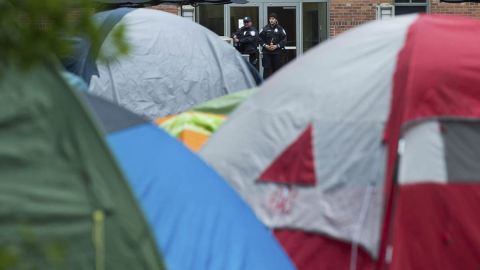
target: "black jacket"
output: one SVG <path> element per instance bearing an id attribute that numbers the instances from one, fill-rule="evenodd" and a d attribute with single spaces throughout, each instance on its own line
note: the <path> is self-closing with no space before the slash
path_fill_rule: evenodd
<path id="1" fill-rule="evenodd" d="M 260 45 L 261 45 L 263 49 L 263 53 L 270 54 L 277 54 L 281 52 L 285 47 L 287 40 L 287 38 L 285 30 L 281 26 L 277 24 L 273 27 L 269 24 L 267 24 L 262 30 L 259 35 L 261 41 Z M 273 51 L 267 50 L 264 45 L 271 45 L 269 44 L 278 45 L 278 48 Z"/>
<path id="2" fill-rule="evenodd" d="M 241 53 L 246 54 L 250 54 L 258 52 L 259 36 L 258 31 L 253 27 L 243 27 L 233 34 L 239 39 L 238 45 L 237 43 L 237 48 Z"/>

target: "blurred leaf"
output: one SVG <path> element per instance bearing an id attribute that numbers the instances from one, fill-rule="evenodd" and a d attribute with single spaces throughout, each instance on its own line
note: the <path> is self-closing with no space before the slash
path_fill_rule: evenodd
<path id="1" fill-rule="evenodd" d="M 30 66 L 40 61 L 44 61 L 53 55 L 63 56 L 71 52 L 72 48 L 68 38 L 75 36 L 86 37 L 92 44 L 93 48 L 100 48 L 100 32 L 93 19 L 93 15 L 95 11 L 95 4 L 93 0 L 0 0 L 0 64 L 19 64 L 23 66 Z M 124 40 L 123 28 L 118 28 L 114 35 L 115 39 L 114 44 L 118 53 L 126 53 L 128 47 Z"/>

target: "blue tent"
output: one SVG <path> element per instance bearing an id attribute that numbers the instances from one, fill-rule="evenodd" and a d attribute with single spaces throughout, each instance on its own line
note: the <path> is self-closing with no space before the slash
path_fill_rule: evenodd
<path id="1" fill-rule="evenodd" d="M 108 141 L 115 155 L 124 171 L 152 229 L 158 245 L 169 269 L 217 269 L 221 270 L 238 269 L 294 269 L 293 265 L 271 233 L 255 216 L 253 212 L 226 182 L 200 159 L 168 134 L 138 116 L 96 97 L 88 96 L 89 103 L 101 121 L 108 136 Z"/>

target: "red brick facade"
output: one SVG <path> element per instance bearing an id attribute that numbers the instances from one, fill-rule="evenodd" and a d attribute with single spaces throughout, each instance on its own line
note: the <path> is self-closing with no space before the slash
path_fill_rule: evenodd
<path id="1" fill-rule="evenodd" d="M 369 21 L 375 20 L 376 16 L 376 6 L 381 3 L 388 3 L 392 1 L 370 0 L 331 0 L 330 5 L 330 36 L 333 37 L 347 30 Z"/>
<path id="2" fill-rule="evenodd" d="M 474 3 L 462 3 L 458 4 L 446 3 L 440 3 L 439 0 L 431 0 L 430 5 L 430 10 L 432 14 L 444 14 L 457 15 L 468 16 L 480 19 L 480 4 Z"/>
<path id="3" fill-rule="evenodd" d="M 329 9 L 330 15 L 330 37 L 333 37 L 349 29 L 369 21 L 376 20 L 376 6 L 381 3 L 388 3 L 393 4 L 393 0 L 331 0 Z M 462 3 L 458 4 L 446 3 L 442 3 L 438 0 L 429 0 L 429 9 L 431 14 L 444 14 L 468 16 L 478 18 L 480 18 L 480 4 L 472 3 Z"/>
<path id="4" fill-rule="evenodd" d="M 158 5 L 149 7 L 150 8 L 160 10 L 171 13 L 177 15 L 179 15 L 179 7 L 177 5 L 161 4 L 162 5 Z"/>

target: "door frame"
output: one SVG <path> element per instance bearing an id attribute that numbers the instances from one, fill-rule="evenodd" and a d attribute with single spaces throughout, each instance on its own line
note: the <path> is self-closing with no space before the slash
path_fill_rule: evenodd
<path id="1" fill-rule="evenodd" d="M 247 4 L 232 4 L 224 5 L 224 11 L 225 17 L 224 22 L 225 36 L 231 37 L 233 33 L 231 33 L 230 28 L 231 28 L 230 21 L 231 12 L 230 11 L 230 7 L 258 7 L 259 9 L 259 17 L 258 21 L 259 27 L 263 27 L 262 24 L 264 20 L 263 16 L 264 14 L 263 10 L 264 8 L 264 3 L 249 3 Z M 256 29 L 259 31 L 262 29 Z"/>
<path id="2" fill-rule="evenodd" d="M 302 24 L 301 16 L 302 12 L 302 2 L 277 2 L 273 3 L 269 2 L 253 2 L 255 3 L 241 4 L 229 4 L 224 6 L 224 11 L 225 17 L 224 22 L 225 36 L 231 37 L 232 34 L 230 30 L 230 17 L 231 13 L 230 11 L 230 7 L 258 7 L 259 11 L 259 28 L 256 30 L 260 31 L 268 22 L 268 7 L 295 7 L 296 13 L 295 12 L 296 22 L 296 58 L 302 54 L 303 50 L 302 37 L 303 39 Z M 288 38 L 288 32 L 287 34 L 287 40 Z"/>
<path id="3" fill-rule="evenodd" d="M 259 7 L 259 24 L 260 26 L 258 30 L 260 31 L 263 26 L 267 24 L 268 17 L 266 6 L 296 6 L 296 15 L 297 25 L 296 29 L 297 33 L 297 57 L 303 54 L 303 4 L 312 2 L 313 3 L 326 3 L 327 15 L 326 31 L 327 39 L 331 38 L 330 37 L 330 28 L 331 24 L 330 19 L 330 0 L 275 0 L 275 3 L 268 2 L 274 0 L 252 0 L 246 4 L 227 4 L 223 6 L 224 10 L 224 36 L 231 36 L 229 16 L 230 18 L 230 6 L 241 7 Z M 198 16 L 198 9 L 195 9 L 195 19 L 198 23 L 199 14 Z"/>
<path id="4" fill-rule="evenodd" d="M 265 26 L 268 22 L 268 7 L 295 7 L 295 13 L 296 25 L 295 29 L 296 33 L 296 57 L 300 56 L 302 54 L 303 50 L 302 37 L 303 37 L 302 28 L 302 22 L 301 18 L 302 10 L 301 11 L 302 6 L 301 2 L 276 2 L 274 3 L 263 3 L 264 7 L 263 14 L 264 20 L 264 24 Z M 287 34 L 287 40 L 288 38 L 288 32 Z M 280 25 L 282 25 L 281 23 L 280 21 Z"/>
<path id="5" fill-rule="evenodd" d="M 303 35 L 302 28 L 302 21 L 300 16 L 302 13 L 302 2 L 278 2 L 274 3 L 266 2 L 253 2 L 255 3 L 241 4 L 229 4 L 224 6 L 224 12 L 225 16 L 224 23 L 224 29 L 225 36 L 231 37 L 232 34 L 230 30 L 231 27 L 230 22 L 230 15 L 231 17 L 230 7 L 258 7 L 259 11 L 259 26 L 257 30 L 260 31 L 268 22 L 268 7 L 295 7 L 296 28 L 296 53 L 295 57 L 299 57 L 303 52 L 303 48 L 302 39 Z M 263 66 L 261 49 L 260 47 L 259 62 L 259 70 L 260 74 L 263 74 Z M 287 40 L 288 38 L 288 32 L 287 34 Z"/>

